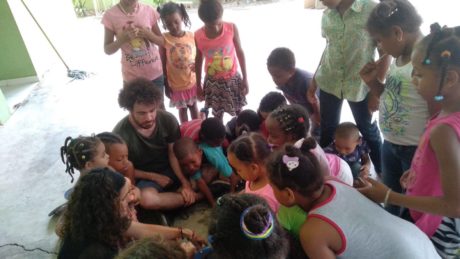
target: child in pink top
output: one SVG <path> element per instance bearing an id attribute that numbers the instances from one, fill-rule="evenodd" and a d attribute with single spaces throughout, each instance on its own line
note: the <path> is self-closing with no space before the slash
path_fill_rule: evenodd
<path id="1" fill-rule="evenodd" d="M 154 81 L 159 88 L 164 89 L 162 65 L 158 49 L 156 45 L 162 42 L 161 32 L 158 26 L 159 14 L 151 6 L 140 3 L 136 0 L 120 0 L 119 3 L 106 11 L 102 19 L 102 23 L 105 27 L 104 44 L 104 50 L 106 54 L 110 55 L 121 49 L 122 55 L 121 61 L 122 65 L 122 73 L 124 82 L 130 81 L 136 78 L 141 77 Z"/>
<path id="2" fill-rule="evenodd" d="M 170 107 L 176 107 L 179 111 L 179 118 L 181 123 L 188 121 L 188 117 L 187 110 L 190 110 L 191 119 L 198 119 L 198 114 L 196 90 L 195 61 L 195 53 L 196 49 L 193 32 L 182 30 L 182 23 L 189 27 L 191 24 L 189 17 L 183 4 L 177 4 L 172 2 L 168 2 L 159 9 L 160 15 L 164 28 L 170 31 L 163 34 L 164 38 L 164 43 L 160 50 L 161 58 L 165 75 L 165 86 L 166 94 L 170 99 Z"/>
<path id="3" fill-rule="evenodd" d="M 246 104 L 246 100 L 245 96 L 248 92 L 248 85 L 244 52 L 241 47 L 240 40 L 237 28 L 235 24 L 222 21 L 223 7 L 218 0 L 201 1 L 198 11 L 199 16 L 205 25 L 195 32 L 195 40 L 197 48 L 196 59 L 196 72 L 197 90 L 199 98 L 204 98 L 206 108 L 212 108 L 214 116 L 222 119 L 224 112 L 228 113 L 233 116 L 238 114 Z M 203 57 L 205 60 L 205 79 L 202 87 L 201 83 L 202 67 Z M 238 72 L 238 63 L 240 64 L 243 78 Z"/>
<path id="4" fill-rule="evenodd" d="M 428 123 L 413 159 L 411 169 L 401 177 L 402 186 L 407 187 L 407 195 L 396 193 L 384 185 L 370 179 L 368 185 L 360 190 L 367 196 L 377 202 L 382 202 L 408 208 L 411 216 L 417 226 L 429 236 L 440 254 L 444 258 L 453 258 L 457 256 L 460 246 L 460 104 L 460 27 L 442 29 L 437 23 L 431 26 L 432 32 L 415 47 L 412 57 L 413 70 L 413 80 L 418 92 L 428 103 L 430 107 L 441 106 L 441 111 L 433 118 Z"/>
<path id="5" fill-rule="evenodd" d="M 278 212 L 279 204 L 275 197 L 272 189 L 269 183 L 264 160 L 270 155 L 271 151 L 269 146 L 262 135 L 255 133 L 251 133 L 248 135 L 244 135 L 233 141 L 227 150 L 229 163 L 244 180 L 246 180 L 245 193 L 250 193 L 258 195 L 264 198 L 275 213 Z"/>

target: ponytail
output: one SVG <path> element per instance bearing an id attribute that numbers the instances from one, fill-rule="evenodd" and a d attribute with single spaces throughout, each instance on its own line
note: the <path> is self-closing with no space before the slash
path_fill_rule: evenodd
<path id="1" fill-rule="evenodd" d="M 301 149 L 298 148 L 292 145 L 286 145 L 283 150 L 278 151 L 270 156 L 267 168 L 270 181 L 280 189 L 289 188 L 298 192 L 306 197 L 311 195 L 322 187 L 324 180 L 323 171 L 318 160 L 311 150 L 313 146 L 316 146 L 316 143 L 308 139 L 301 144 Z"/>
<path id="2" fill-rule="evenodd" d="M 190 28 L 191 26 L 191 22 L 185 6 L 184 4 L 178 4 L 170 1 L 170 2 L 165 3 L 160 9 L 160 6 L 157 7 L 157 11 L 160 13 L 160 17 L 162 21 L 164 30 L 165 29 L 167 29 L 165 25 L 165 21 L 166 17 L 177 12 L 178 13 L 179 13 L 186 27 Z"/>

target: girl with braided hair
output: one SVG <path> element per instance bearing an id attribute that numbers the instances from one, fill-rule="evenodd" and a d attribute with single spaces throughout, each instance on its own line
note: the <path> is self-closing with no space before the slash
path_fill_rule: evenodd
<path id="1" fill-rule="evenodd" d="M 316 157 L 310 150 L 308 143 L 303 143 L 300 149 L 288 144 L 270 156 L 268 163 L 268 176 L 276 198 L 281 204 L 287 207 L 299 207 L 302 212 L 307 213 L 308 219 L 300 223 L 299 238 L 304 251 L 310 259 L 349 258 L 423 258 L 430 259 L 439 257 L 426 235 L 411 223 L 392 215 L 373 202 L 367 199 L 352 187 L 334 179 L 325 179 Z M 379 223 L 374 223 L 377 218 Z"/>
<path id="2" fill-rule="evenodd" d="M 73 176 L 75 172 L 74 169 L 80 170 L 80 177 L 84 175 L 92 169 L 100 167 L 108 167 L 109 157 L 105 151 L 105 146 L 99 138 L 95 136 L 80 136 L 74 139 L 70 136 L 65 139 L 65 143 L 61 148 L 61 157 L 62 161 L 66 166 L 65 172 L 69 174 L 71 178 L 71 182 L 73 182 L 74 178 Z"/>
<path id="3" fill-rule="evenodd" d="M 75 139 L 69 136 L 65 140 L 64 144 L 60 149 L 61 160 L 66 166 L 65 172 L 69 174 L 71 178 L 72 184 L 74 180 L 75 169 L 79 171 L 81 177 L 87 174 L 91 169 L 109 167 L 109 156 L 105 151 L 105 146 L 101 140 L 93 135 L 91 136 L 80 136 Z M 60 215 L 67 205 L 66 203 L 60 205 L 51 211 L 48 216 Z M 72 193 L 73 193 L 74 187 L 72 187 L 65 192 L 64 196 L 68 201 Z M 56 233 L 60 232 L 60 224 L 61 218 L 60 218 L 56 227 Z"/>
<path id="4" fill-rule="evenodd" d="M 69 174 L 71 178 L 72 184 L 74 180 L 75 168 L 80 172 L 80 177 L 88 173 L 91 169 L 107 167 L 109 166 L 109 157 L 105 150 L 105 146 L 99 138 L 93 135 L 91 136 L 80 136 L 74 139 L 70 136 L 66 138 L 64 144 L 60 149 L 61 160 L 66 166 L 65 172 Z M 65 204 L 59 206 L 48 214 L 50 216 L 61 213 L 65 205 Z M 73 187 L 65 192 L 64 196 L 68 200 L 73 191 Z"/>
<path id="5" fill-rule="evenodd" d="M 457 258 L 460 250 L 460 162 L 458 158 L 460 151 L 460 27 L 450 28 L 441 28 L 437 23 L 431 26 L 432 32 L 415 46 L 412 56 L 412 62 L 414 69 L 412 80 L 417 90 L 428 103 L 436 103 L 441 106 L 441 110 L 433 117 L 427 123 L 411 164 L 410 170 L 401 177 L 401 184 L 406 190 L 406 195 L 400 194 L 381 183 L 369 179 L 360 191 L 374 201 L 409 208 L 411 218 L 419 228 L 429 236 L 440 254 L 444 258 Z"/>
<path id="6" fill-rule="evenodd" d="M 79 179 L 85 175 L 90 171 L 97 168 L 103 168 L 110 167 L 128 177 L 134 183 L 134 178 L 133 174 L 121 169 L 117 163 L 111 162 L 110 158 L 106 151 L 109 150 L 106 146 L 106 141 L 108 147 L 114 146 L 116 143 L 125 145 L 124 141 L 117 135 L 105 132 L 97 135 L 87 136 L 80 136 L 74 139 L 70 136 L 66 138 L 64 145 L 61 148 L 61 158 L 66 166 L 66 172 L 72 177 L 71 182 L 75 181 L 73 176 L 76 168 L 80 173 Z M 67 204 L 66 203 L 59 206 L 49 213 L 49 216 L 58 215 L 66 208 Z M 66 191 L 64 195 L 68 201 L 75 188 L 73 187 Z M 136 202 L 138 203 L 140 199 L 140 192 L 138 188 L 135 188 L 135 192 Z M 56 232 L 60 232 L 60 226 L 61 218 L 60 218 L 56 228 Z M 119 152 L 115 154 L 114 158 L 118 160 Z M 135 220 L 137 220 L 135 211 L 132 210 Z M 133 171 L 132 164 L 131 165 L 131 171 Z"/>
<path id="7" fill-rule="evenodd" d="M 350 185 L 353 185 L 353 178 L 350 167 L 341 159 L 335 155 L 331 154 L 326 154 L 321 147 L 317 144 L 315 139 L 309 135 L 310 124 L 308 115 L 304 107 L 296 104 L 282 106 L 274 110 L 266 119 L 266 126 L 269 134 L 268 141 L 273 149 L 278 149 L 285 144 L 290 144 L 299 147 L 305 142 L 312 147 L 311 152 L 316 155 L 325 176 L 333 176 Z"/>

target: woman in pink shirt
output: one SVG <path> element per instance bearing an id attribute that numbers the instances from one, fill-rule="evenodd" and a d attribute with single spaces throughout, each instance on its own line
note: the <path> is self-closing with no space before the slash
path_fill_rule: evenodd
<path id="1" fill-rule="evenodd" d="M 401 184 L 407 188 L 407 195 L 396 193 L 386 186 L 370 179 L 366 186 L 361 188 L 361 192 L 374 201 L 406 207 L 410 210 L 410 215 L 415 224 L 430 237 L 440 255 L 444 258 L 452 258 L 459 255 L 460 247 L 460 98 L 460 27 L 442 29 L 437 23 L 431 26 L 432 32 L 415 47 L 412 58 L 413 68 L 413 82 L 419 93 L 428 103 L 430 107 L 441 106 L 441 111 L 428 122 L 412 162 L 411 169 L 401 177 Z"/>

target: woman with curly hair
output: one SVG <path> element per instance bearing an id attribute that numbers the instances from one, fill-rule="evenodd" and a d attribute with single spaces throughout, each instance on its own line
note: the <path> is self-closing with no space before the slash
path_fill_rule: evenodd
<path id="1" fill-rule="evenodd" d="M 129 179 L 107 168 L 101 168 L 93 170 L 79 180 L 70 198 L 64 217 L 62 231 L 63 242 L 58 257 L 67 259 L 78 258 L 113 258 L 117 255 L 119 248 L 123 248 L 127 241 L 134 239 L 139 239 L 160 234 L 166 239 L 187 238 L 193 242 L 200 244 L 202 239 L 197 238 L 192 230 L 179 228 L 174 228 L 149 224 L 145 224 L 135 221 L 135 211 L 134 206 L 137 202 L 133 187 Z"/>

